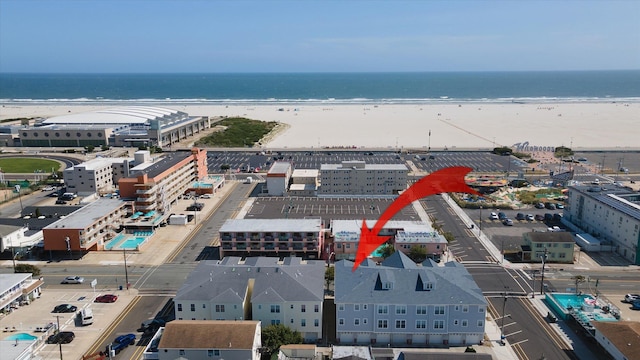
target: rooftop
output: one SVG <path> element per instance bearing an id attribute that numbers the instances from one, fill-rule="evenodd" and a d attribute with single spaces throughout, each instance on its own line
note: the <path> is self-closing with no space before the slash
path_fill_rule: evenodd
<path id="1" fill-rule="evenodd" d="M 605 322 L 593 321 L 591 324 L 600 332 L 629 360 L 640 360 L 640 322 L 625 321 L 613 322 Z"/>
<path id="2" fill-rule="evenodd" d="M 72 125 L 85 124 L 93 125 L 100 124 L 147 124 L 152 120 L 168 119 L 174 117 L 182 117 L 187 114 L 175 110 L 157 107 L 131 106 L 132 107 L 113 108 L 81 113 L 58 116 L 47 119 L 42 122 L 46 125 L 53 124 L 74 124 Z"/>
<path id="3" fill-rule="evenodd" d="M 282 161 L 277 161 L 275 162 L 274 162 L 270 169 L 268 171 L 267 175 L 272 174 L 285 174 L 288 172 L 292 165 L 288 162 Z"/>
<path id="4" fill-rule="evenodd" d="M 322 228 L 322 222 L 320 218 L 314 219 L 227 219 L 219 231 L 222 232 L 310 232 L 319 233 Z"/>
<path id="5" fill-rule="evenodd" d="M 563 231 L 556 232 L 552 231 L 543 232 L 537 231 L 527 232 L 523 234 L 525 238 L 531 239 L 531 242 L 542 242 L 565 243 L 573 243 L 574 239 L 571 233 Z"/>
<path id="6" fill-rule="evenodd" d="M 640 220 L 640 194 L 635 193 L 625 188 L 614 185 L 606 186 L 588 186 L 581 185 L 569 187 L 570 189 L 578 192 L 585 196 L 592 198 L 602 203 L 635 219 Z"/>
<path id="7" fill-rule="evenodd" d="M 61 228 L 78 229 L 83 229 L 92 224 L 98 219 L 103 217 L 126 203 L 118 199 L 101 198 L 87 205 L 70 214 L 66 217 L 55 222 L 45 227 L 44 229 L 57 229 Z"/>
<path id="8" fill-rule="evenodd" d="M 259 321 L 238 321 L 216 320 L 175 320 L 167 323 L 158 346 L 161 349 L 252 349 Z"/>
<path id="9" fill-rule="evenodd" d="M 164 153 L 164 156 L 152 163 L 145 163 L 140 165 L 144 165 L 143 168 L 134 167 L 131 172 L 130 177 L 136 177 L 145 174 L 150 178 L 153 178 L 163 173 L 176 164 L 185 159 L 192 156 L 191 151 L 176 151 L 178 152 Z"/>

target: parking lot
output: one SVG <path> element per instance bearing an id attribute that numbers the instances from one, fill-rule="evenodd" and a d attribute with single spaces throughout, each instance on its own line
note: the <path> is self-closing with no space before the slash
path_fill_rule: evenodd
<path id="1" fill-rule="evenodd" d="M 359 220 L 366 219 L 377 219 L 391 203 L 394 199 L 372 198 L 351 198 L 347 197 L 331 198 L 291 197 L 286 198 L 278 197 L 261 197 L 255 199 L 245 217 L 249 219 L 280 219 L 285 218 L 298 219 L 320 217 L 326 221 L 336 219 L 355 219 Z M 396 220 L 421 220 L 413 207 L 409 206 L 405 208 L 392 219 Z"/>
<path id="2" fill-rule="evenodd" d="M 88 283 L 74 285 L 68 285 L 63 289 L 53 289 L 47 288 L 43 289 L 41 297 L 33 301 L 30 305 L 22 306 L 0 320 L 0 325 L 2 329 L 15 327 L 13 334 L 20 333 L 27 333 L 33 336 L 39 336 L 42 340 L 42 346 L 38 353 L 41 358 L 47 359 L 60 358 L 60 352 L 58 344 L 46 344 L 46 339 L 53 333 L 53 327 L 48 333 L 36 332 L 36 327 L 42 327 L 49 323 L 60 324 L 60 331 L 73 331 L 76 337 L 70 344 L 62 344 L 62 355 L 64 359 L 77 359 L 81 358 L 85 350 L 91 347 L 106 330 L 115 318 L 122 315 L 128 304 L 134 299 L 137 292 L 133 290 L 118 290 L 98 291 L 94 293 Z M 86 308 L 92 308 L 94 321 L 91 325 L 82 326 L 77 313 Z M 116 294 L 119 298 L 115 303 L 93 303 L 94 297 L 108 293 Z M 73 313 L 52 313 L 53 308 L 61 304 L 69 304 L 77 307 L 77 311 Z M 3 338 L 13 333 L 5 332 Z"/>

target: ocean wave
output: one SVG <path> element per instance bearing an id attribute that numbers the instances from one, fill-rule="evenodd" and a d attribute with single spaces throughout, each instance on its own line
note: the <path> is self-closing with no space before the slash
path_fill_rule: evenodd
<path id="1" fill-rule="evenodd" d="M 134 104 L 201 105 L 323 105 L 331 104 L 342 105 L 373 105 L 414 104 L 483 103 L 519 103 L 524 104 L 531 103 L 535 104 L 544 103 L 640 103 L 640 97 L 512 97 L 490 98 L 452 98 L 443 96 L 438 98 L 382 98 L 378 99 L 366 98 L 360 98 L 340 99 L 334 98 L 320 99 L 316 98 L 302 99 L 278 99 L 274 98 L 260 99 L 240 99 L 168 98 L 158 99 L 152 98 L 124 99 L 92 98 L 63 98 L 41 99 L 0 99 L 0 105 L 6 106 L 19 105 L 53 105 L 64 104 L 87 105 Z"/>

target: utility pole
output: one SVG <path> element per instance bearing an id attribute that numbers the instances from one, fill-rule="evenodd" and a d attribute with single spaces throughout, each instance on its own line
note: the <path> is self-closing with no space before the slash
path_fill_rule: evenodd
<path id="1" fill-rule="evenodd" d="M 61 346 L 62 344 L 60 340 L 60 337 L 58 337 L 57 340 L 59 347 L 60 360 L 63 360 L 62 346 Z M 61 333 L 60 332 L 60 323 L 59 321 L 60 315 L 56 315 L 57 323 L 57 328 L 55 334 Z"/>
<path id="2" fill-rule="evenodd" d="M 126 249 L 123 246 L 124 265 L 125 275 L 125 277 L 126 289 L 129 290 L 128 270 L 127 267 Z"/>
<path id="3" fill-rule="evenodd" d="M 541 257 L 542 261 L 541 283 L 541 295 L 544 295 L 544 280 L 545 262 L 548 254 L 548 250 L 545 246 L 544 253 Z"/>
<path id="4" fill-rule="evenodd" d="M 482 221 L 483 223 L 482 215 L 482 211 L 483 207 L 484 206 L 480 205 L 480 212 L 479 229 L 479 234 L 477 235 L 481 236 L 482 232 Z"/>
<path id="5" fill-rule="evenodd" d="M 21 210 L 20 217 L 22 217 L 24 212 L 23 205 L 21 199 L 21 186 L 18 184 L 15 185 L 15 190 L 17 191 L 19 199 Z"/>
<path id="6" fill-rule="evenodd" d="M 507 292 L 508 287 L 505 287 L 503 294 L 503 305 L 502 310 L 501 329 L 500 345 L 505 345 L 505 340 L 504 342 L 505 337 L 504 332 L 504 322 L 506 306 L 507 298 Z"/>

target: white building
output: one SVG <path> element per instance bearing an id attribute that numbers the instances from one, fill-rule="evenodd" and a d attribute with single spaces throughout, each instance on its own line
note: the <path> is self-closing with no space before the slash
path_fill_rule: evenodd
<path id="1" fill-rule="evenodd" d="M 277 258 L 249 257 L 244 260 L 238 257 L 227 257 L 219 261 L 202 261 L 189 276 L 174 298 L 176 319 L 184 320 L 257 320 L 266 326 L 270 324 L 283 324 L 294 330 L 299 331 L 307 342 L 314 342 L 322 338 L 322 322 L 324 291 L 324 275 L 325 265 L 323 261 L 307 261 L 294 257 L 285 258 L 281 261 Z"/>
<path id="2" fill-rule="evenodd" d="M 272 196 L 282 196 L 286 195 L 290 180 L 292 175 L 293 169 L 292 165 L 288 162 L 280 161 L 275 161 L 267 173 L 266 183 L 267 185 L 268 194 Z"/>
<path id="3" fill-rule="evenodd" d="M 0 274 L 0 312 L 7 313 L 20 306 L 39 298 L 41 294 L 41 288 L 44 283 L 42 279 L 33 279 L 32 274 L 30 273 L 17 273 L 15 274 Z"/>
<path id="4" fill-rule="evenodd" d="M 81 196 L 87 196 L 95 193 L 104 194 L 113 192 L 118 179 L 128 175 L 128 159 L 120 158 L 96 158 L 63 170 L 63 176 L 68 192 L 75 193 Z M 114 172 L 115 168 L 116 171 L 121 173 Z"/>
<path id="5" fill-rule="evenodd" d="M 602 245 L 611 244 L 617 253 L 634 264 L 640 265 L 640 253 L 637 249 L 640 245 L 640 194 L 631 192 L 625 189 L 611 185 L 611 188 L 605 188 L 598 185 L 592 186 L 570 186 L 568 194 L 568 203 L 564 211 L 563 222 L 573 226 L 575 231 L 587 233 L 600 240 Z"/>
<path id="6" fill-rule="evenodd" d="M 28 226 L 24 226 L 4 225 L 0 224 L 0 253 L 10 249 L 16 249 L 21 247 L 26 240 L 25 232 L 28 230 Z"/>
<path id="7" fill-rule="evenodd" d="M 402 164 L 367 164 L 363 161 L 344 161 L 340 164 L 322 164 L 320 169 L 321 185 L 317 195 L 322 196 L 341 196 L 350 195 L 373 196 L 389 196 L 396 195 L 407 188 L 407 180 L 408 168 Z"/>
<path id="8" fill-rule="evenodd" d="M 319 174 L 319 170 L 315 169 L 294 169 L 291 179 L 291 184 L 289 187 L 289 196 L 315 196 L 318 186 Z"/>

